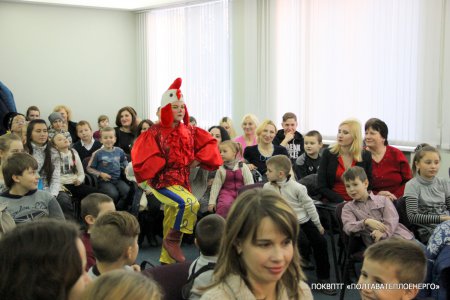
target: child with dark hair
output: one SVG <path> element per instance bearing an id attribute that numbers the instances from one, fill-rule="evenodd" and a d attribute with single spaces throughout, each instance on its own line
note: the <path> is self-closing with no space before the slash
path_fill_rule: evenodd
<path id="1" fill-rule="evenodd" d="M 297 179 L 300 179 L 313 174 L 317 174 L 320 163 L 321 156 L 320 155 L 320 151 L 323 146 L 322 139 L 322 135 L 318 131 L 314 130 L 308 132 L 304 137 L 304 148 L 305 152 L 298 157 L 295 161 L 294 169 Z"/>
<path id="2" fill-rule="evenodd" d="M 92 156 L 94 152 L 102 147 L 102 144 L 98 140 L 93 137 L 92 129 L 89 122 L 82 120 L 77 123 L 76 128 L 77 136 L 81 139 L 75 143 L 74 143 L 73 147 L 78 153 L 82 162 L 87 158 Z M 87 163 L 82 166 L 86 167 Z"/>
<path id="3" fill-rule="evenodd" d="M 27 128 L 26 141 L 25 147 L 28 151 L 36 160 L 38 164 L 37 170 L 40 176 L 39 180 L 40 182 L 39 189 L 50 192 L 57 200 L 66 216 L 72 216 L 74 211 L 71 198 L 67 193 L 61 191 L 60 174 L 60 160 L 58 152 L 51 144 L 49 141 L 48 129 L 45 121 L 41 119 L 30 121 Z"/>
<path id="4" fill-rule="evenodd" d="M 423 283 L 426 272 L 426 259 L 425 254 L 418 243 L 413 242 L 402 239 L 392 238 L 372 245 L 364 252 L 364 261 L 358 283 L 361 285 L 360 293 L 363 300 L 369 299 L 388 300 L 406 300 L 415 298 L 419 291 L 418 284 Z"/>
<path id="5" fill-rule="evenodd" d="M 112 198 L 104 194 L 98 193 L 93 193 L 82 199 L 81 204 L 81 217 L 84 222 L 85 226 L 85 230 L 82 234 L 81 238 L 86 249 L 87 262 L 86 267 L 86 272 L 95 264 L 95 256 L 93 252 L 92 245 L 90 239 L 90 234 L 92 227 L 95 223 L 96 219 L 101 216 L 108 212 L 115 211 L 114 203 Z"/>
<path id="6" fill-rule="evenodd" d="M 212 281 L 213 269 L 217 260 L 221 242 L 225 227 L 225 219 L 218 215 L 212 214 L 203 218 L 197 223 L 195 235 L 195 243 L 200 250 L 200 255 L 191 265 L 189 271 L 189 277 L 190 277 L 202 268 L 206 271 L 199 273 L 194 281 L 189 297 L 191 300 L 200 298 L 204 291 L 200 287 L 205 287 L 210 285 Z M 210 265 L 209 269 L 204 268 L 204 267 Z"/>
<path id="7" fill-rule="evenodd" d="M 54 197 L 48 192 L 37 190 L 39 175 L 37 172 L 38 164 L 36 160 L 30 155 L 26 153 L 15 153 L 8 157 L 3 166 L 3 173 L 5 184 L 8 190 L 0 195 L 0 204 L 6 204 L 8 213 L 12 216 L 16 224 L 28 222 L 41 218 L 47 217 L 59 219 L 65 219 L 60 206 Z"/>
<path id="8" fill-rule="evenodd" d="M 344 230 L 347 234 L 354 233 L 360 234 L 365 245 L 368 246 L 381 240 L 395 236 L 410 240 L 415 237 L 403 224 L 399 223 L 399 217 L 396 209 L 393 203 L 388 197 L 380 195 L 375 195 L 367 190 L 369 184 L 367 176 L 364 169 L 358 166 L 354 166 L 345 171 L 342 177 L 348 194 L 353 200 L 345 205 L 342 210 L 342 219 Z"/>
<path id="9" fill-rule="evenodd" d="M 93 134 L 93 138 L 96 140 L 100 140 L 100 133 L 101 129 L 106 127 L 110 126 L 109 121 L 109 117 L 105 115 L 100 115 L 98 118 L 98 122 L 97 120 L 99 130 L 95 131 Z"/>
<path id="10" fill-rule="evenodd" d="M 107 272 L 118 269 L 126 269 L 132 271 L 140 272 L 140 267 L 137 265 L 133 265 L 137 257 L 139 249 L 137 241 L 140 230 L 139 224 L 136 218 L 128 212 L 119 211 L 117 212 L 109 212 L 99 217 L 96 221 L 91 231 L 91 240 L 92 246 L 96 260 L 96 264 L 88 272 L 89 276 L 93 279 Z"/>

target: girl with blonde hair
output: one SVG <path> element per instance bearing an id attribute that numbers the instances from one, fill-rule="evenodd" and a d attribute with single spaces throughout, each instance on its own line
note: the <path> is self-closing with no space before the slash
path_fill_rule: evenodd
<path id="1" fill-rule="evenodd" d="M 345 185 L 341 178 L 344 172 L 348 169 L 354 166 L 361 166 L 365 171 L 369 181 L 369 190 L 371 189 L 372 173 L 372 160 L 371 153 L 362 147 L 362 131 L 360 122 L 355 119 L 347 119 L 340 123 L 337 136 L 337 142 L 324 150 L 322 154 L 322 158 L 318 172 L 318 187 L 321 194 L 328 200 L 332 202 L 339 202 L 352 200 L 346 191 Z"/>
<path id="2" fill-rule="evenodd" d="M 313 299 L 309 288 L 304 281 L 305 277 L 300 266 L 300 256 L 296 249 L 298 230 L 297 217 L 287 202 L 278 194 L 272 191 L 259 189 L 252 189 L 241 194 L 234 203 L 228 215 L 226 227 L 214 273 L 213 283 L 202 297 L 204 299 Z"/>

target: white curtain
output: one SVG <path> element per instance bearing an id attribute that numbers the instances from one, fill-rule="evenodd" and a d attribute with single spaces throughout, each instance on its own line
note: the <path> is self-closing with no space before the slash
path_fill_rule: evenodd
<path id="1" fill-rule="evenodd" d="M 420 142 L 428 142 L 435 145 L 440 144 L 442 137 L 442 70 L 444 54 L 444 24 L 445 0 L 392 0 L 386 1 L 364 0 L 276 0 L 277 52 L 276 96 L 277 106 L 276 113 L 278 119 L 286 110 L 298 114 L 301 132 L 317 129 L 327 138 L 334 139 L 339 123 L 346 118 L 355 117 L 363 123 L 370 117 L 378 117 L 389 125 L 389 141 L 394 144 L 415 145 Z"/>
<path id="2" fill-rule="evenodd" d="M 184 80 L 181 87 L 190 116 L 197 118 L 199 127 L 206 128 L 213 125 L 217 125 L 221 117 L 231 115 L 232 107 L 230 96 L 230 56 L 228 16 L 228 0 L 202 2 L 176 7 L 156 9 L 145 12 L 146 21 L 147 67 L 147 99 L 143 100 L 147 104 L 150 118 L 155 120 L 155 112 L 160 103 L 161 96 L 168 88 L 175 78 L 180 77 Z"/>

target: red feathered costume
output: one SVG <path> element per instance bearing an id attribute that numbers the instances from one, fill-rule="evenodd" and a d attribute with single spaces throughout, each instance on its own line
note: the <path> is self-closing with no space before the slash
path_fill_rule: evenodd
<path id="1" fill-rule="evenodd" d="M 146 190 L 151 190 L 158 199 L 165 204 L 164 233 L 163 248 L 160 260 L 164 263 L 171 263 L 185 260 L 179 245 L 182 233 L 192 233 L 196 218 L 196 214 L 199 208 L 199 202 L 190 192 L 189 178 L 191 162 L 199 161 L 201 167 L 208 170 L 215 170 L 223 163 L 217 147 L 217 142 L 207 131 L 190 125 L 188 113 L 186 107 L 183 122 L 173 122 L 172 102 L 183 101 L 183 96 L 180 91 L 181 81 L 179 77 L 163 95 L 161 109 L 161 122 L 152 126 L 138 137 L 131 151 L 134 172 L 138 183 Z"/>

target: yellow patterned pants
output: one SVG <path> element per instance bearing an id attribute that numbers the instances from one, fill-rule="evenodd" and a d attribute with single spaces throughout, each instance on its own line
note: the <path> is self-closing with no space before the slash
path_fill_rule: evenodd
<path id="1" fill-rule="evenodd" d="M 165 205 L 164 210 L 163 233 L 164 239 L 172 228 L 183 233 L 192 234 L 193 232 L 195 223 L 197 219 L 197 215 L 200 205 L 197 199 L 185 188 L 179 185 L 172 186 L 160 189 L 151 189 L 156 198 Z M 168 253 L 164 247 L 162 249 L 160 259 L 161 263 L 171 264 L 176 262 Z"/>

